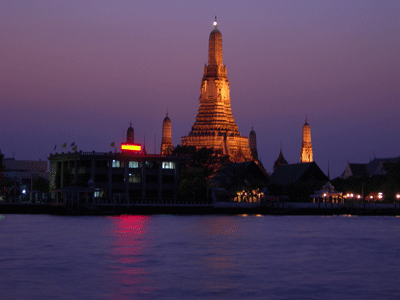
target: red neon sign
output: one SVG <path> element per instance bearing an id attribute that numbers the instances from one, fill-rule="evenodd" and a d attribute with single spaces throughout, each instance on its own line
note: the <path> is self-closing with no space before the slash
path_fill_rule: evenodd
<path id="1" fill-rule="evenodd" d="M 142 149 L 141 145 L 137 144 L 123 144 L 125 143 L 121 144 L 121 150 L 124 151 L 131 151 L 140 152 Z"/>

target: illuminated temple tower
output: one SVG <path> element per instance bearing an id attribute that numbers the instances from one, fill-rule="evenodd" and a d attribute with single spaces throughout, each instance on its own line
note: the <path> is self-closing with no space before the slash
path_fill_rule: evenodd
<path id="1" fill-rule="evenodd" d="M 311 130 L 306 117 L 306 121 L 303 127 L 302 139 L 301 156 L 300 161 L 301 159 L 301 163 L 304 163 L 313 162 L 313 153 L 311 141 Z"/>
<path id="2" fill-rule="evenodd" d="M 225 154 L 230 156 L 235 162 L 248 161 L 252 160 L 252 156 L 250 150 L 247 137 L 241 136 L 232 114 L 231 105 L 229 80 L 228 82 L 226 67 L 223 63 L 222 38 L 221 32 L 217 28 L 217 23 L 215 20 L 214 28 L 209 37 L 208 64 L 204 68 L 204 74 L 202 79 L 198 112 L 194 123 L 188 136 L 181 137 L 181 146 L 194 146 L 198 149 L 205 147 L 220 150 Z"/>
<path id="3" fill-rule="evenodd" d="M 170 155 L 172 152 L 173 148 L 171 130 L 171 121 L 169 117 L 168 116 L 168 112 L 167 114 L 163 121 L 162 139 L 161 148 L 161 155 Z"/>

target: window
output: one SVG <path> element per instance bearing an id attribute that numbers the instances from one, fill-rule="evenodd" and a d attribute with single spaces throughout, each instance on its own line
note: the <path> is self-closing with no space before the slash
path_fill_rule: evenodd
<path id="1" fill-rule="evenodd" d="M 115 168 L 119 168 L 120 166 L 120 161 L 118 160 L 113 160 L 112 163 L 112 167 Z"/>
<path id="2" fill-rule="evenodd" d="M 142 198 L 142 190 L 140 189 L 129 189 L 129 198 L 132 199 L 138 200 Z"/>
<path id="3" fill-rule="evenodd" d="M 149 183 L 158 184 L 158 175 L 146 175 L 146 183 Z"/>
<path id="4" fill-rule="evenodd" d="M 144 163 L 146 164 L 146 168 L 149 169 L 157 170 L 158 168 L 158 164 L 157 162 L 147 161 Z"/>
<path id="5" fill-rule="evenodd" d="M 132 183 L 141 183 L 141 175 L 139 174 L 129 174 L 129 182 Z"/>
<path id="6" fill-rule="evenodd" d="M 170 190 L 164 189 L 162 191 L 162 198 L 165 199 L 173 199 L 174 197 L 174 190 Z"/>
<path id="7" fill-rule="evenodd" d="M 99 197 L 103 197 L 104 195 L 104 190 L 102 189 L 95 189 L 94 196 L 94 197 L 98 198 Z"/>
<path id="8" fill-rule="evenodd" d="M 145 191 L 145 197 L 149 199 L 154 199 L 158 198 L 158 190 L 150 189 L 149 189 Z"/>
<path id="9" fill-rule="evenodd" d="M 95 182 L 100 182 L 104 183 L 108 182 L 108 175 L 106 174 L 95 174 Z"/>
<path id="10" fill-rule="evenodd" d="M 91 160 L 81 160 L 80 166 L 81 165 L 83 167 L 91 167 Z"/>
<path id="11" fill-rule="evenodd" d="M 122 174 L 112 174 L 112 182 L 118 183 L 116 182 L 123 183 L 125 180 L 124 175 Z"/>
<path id="12" fill-rule="evenodd" d="M 129 161 L 129 168 L 140 168 L 142 167 L 142 163 L 138 161 Z"/>
<path id="13" fill-rule="evenodd" d="M 162 183 L 165 184 L 174 184 L 175 179 L 173 175 L 163 175 L 162 178 Z"/>
<path id="14" fill-rule="evenodd" d="M 175 169 L 175 162 L 167 162 L 163 161 L 162 164 L 162 169 Z"/>
<path id="15" fill-rule="evenodd" d="M 107 161 L 105 160 L 96 160 L 95 163 L 95 167 L 98 168 L 107 168 Z"/>

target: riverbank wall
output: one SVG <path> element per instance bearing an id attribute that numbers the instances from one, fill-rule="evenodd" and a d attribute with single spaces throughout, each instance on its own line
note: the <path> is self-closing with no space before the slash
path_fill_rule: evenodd
<path id="1" fill-rule="evenodd" d="M 365 215 L 400 216 L 400 210 L 399 205 L 389 204 L 376 204 L 372 203 L 342 206 L 344 205 L 337 205 L 319 206 L 312 203 L 285 203 L 278 206 L 251 206 L 245 207 L 225 206 L 215 207 L 211 205 L 193 205 L 181 206 L 177 205 L 173 206 L 169 205 L 143 205 L 139 206 L 135 205 L 109 205 L 105 206 L 95 205 L 87 206 L 83 205 L 66 207 L 61 204 L 29 204 L 2 203 L 0 206 L 0 214 L 41 214 L 64 215 L 147 215 L 166 214 L 189 215 L 203 214 L 234 215 Z"/>

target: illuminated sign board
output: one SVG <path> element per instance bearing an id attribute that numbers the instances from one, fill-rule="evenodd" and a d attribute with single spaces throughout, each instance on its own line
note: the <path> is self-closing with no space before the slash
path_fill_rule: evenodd
<path id="1" fill-rule="evenodd" d="M 121 150 L 124 151 L 130 151 L 139 152 L 143 149 L 142 148 L 140 144 L 132 144 L 122 143 L 121 146 Z"/>

